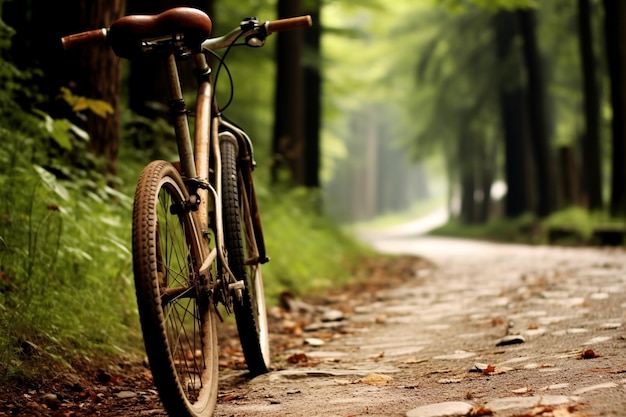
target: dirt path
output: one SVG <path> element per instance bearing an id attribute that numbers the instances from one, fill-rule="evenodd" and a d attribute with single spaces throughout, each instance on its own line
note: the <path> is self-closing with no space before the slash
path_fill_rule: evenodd
<path id="1" fill-rule="evenodd" d="M 396 236 L 372 242 L 383 252 L 418 254 L 433 260 L 433 268 L 420 265 L 413 279 L 396 288 L 380 291 L 368 302 L 352 302 L 348 297 L 336 299 L 333 307 L 345 305 L 348 309 L 345 320 L 329 323 L 317 330 L 313 327 L 291 341 L 295 345 L 274 362 L 279 369 L 265 376 L 228 385 L 218 409 L 217 416 L 420 416 L 477 415 L 515 416 L 626 416 L 626 334 L 624 330 L 626 315 L 626 254 L 621 250 L 572 249 L 493 244 L 458 240 L 403 236 Z M 322 339 L 323 345 L 307 344 L 307 338 Z"/>
<path id="2" fill-rule="evenodd" d="M 466 416 L 626 416 L 626 253 L 622 250 L 571 249 L 494 244 L 457 240 L 393 235 L 363 236 L 383 252 L 426 256 L 432 263 L 409 257 L 384 265 L 372 265 L 368 283 L 317 299 L 285 301 L 291 308 L 270 310 L 272 346 L 275 354 L 272 373 L 249 380 L 241 366 L 241 358 L 234 337 L 227 338 L 222 347 L 221 391 L 215 416 Z M 55 384 L 24 390 L 19 401 L 0 401 L 0 415 L 103 416 L 165 416 L 152 387 L 149 372 L 139 363 L 126 363 L 92 375 L 66 375 Z M 53 396 L 46 401 L 42 399 L 47 392 Z M 233 328 L 226 326 L 223 331 L 233 333 Z"/>

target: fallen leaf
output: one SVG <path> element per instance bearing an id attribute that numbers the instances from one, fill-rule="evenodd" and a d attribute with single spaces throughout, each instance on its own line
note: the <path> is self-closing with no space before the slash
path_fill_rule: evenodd
<path id="1" fill-rule="evenodd" d="M 495 371 L 495 366 L 489 364 L 485 369 L 483 369 L 482 373 L 486 375 L 490 375 L 494 373 Z"/>
<path id="2" fill-rule="evenodd" d="M 305 363 L 309 361 L 309 360 L 308 356 L 304 353 L 296 353 L 289 356 L 286 360 L 287 362 L 292 364 Z"/>
<path id="3" fill-rule="evenodd" d="M 494 414 L 494 412 L 490 409 L 484 406 L 480 406 L 472 409 L 468 415 L 474 417 L 485 416 L 489 416 Z"/>
<path id="4" fill-rule="evenodd" d="M 518 394 L 525 394 L 530 392 L 533 390 L 529 387 L 528 386 L 520 388 L 513 390 L 511 390 L 511 393 Z"/>
<path id="5" fill-rule="evenodd" d="M 235 393 L 229 393 L 231 394 L 227 394 L 221 397 L 220 396 L 220 400 L 224 402 L 231 401 L 236 399 L 240 399 L 241 397 L 239 394 Z"/>
<path id="6" fill-rule="evenodd" d="M 599 355 L 594 352 L 594 350 L 590 349 L 588 349 L 584 351 L 578 356 L 578 359 L 591 359 L 600 357 Z"/>
<path id="7" fill-rule="evenodd" d="M 369 385 L 380 386 L 388 385 L 387 384 L 394 379 L 387 375 L 375 373 L 372 373 L 361 379 L 358 382 Z"/>

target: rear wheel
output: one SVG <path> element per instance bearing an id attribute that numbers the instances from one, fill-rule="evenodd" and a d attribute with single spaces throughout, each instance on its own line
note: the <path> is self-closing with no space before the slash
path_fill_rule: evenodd
<path id="1" fill-rule="evenodd" d="M 165 408 L 170 415 L 190 417 L 209 416 L 213 413 L 217 397 L 218 369 L 216 318 L 215 310 L 208 291 L 211 276 L 200 276 L 198 271 L 202 263 L 201 237 L 196 230 L 196 219 L 189 207 L 189 196 L 180 175 L 173 165 L 164 161 L 155 161 L 148 165 L 141 174 L 135 196 L 133 216 L 133 262 L 138 306 L 146 350 L 155 383 Z"/>
<path id="2" fill-rule="evenodd" d="M 235 277 L 245 283 L 240 300 L 234 298 L 234 311 L 243 352 L 250 373 L 254 375 L 265 373 L 269 370 L 270 363 L 268 329 L 261 268 L 252 220 L 250 205 L 243 186 L 241 176 L 237 166 L 237 149 L 235 143 L 228 140 L 222 140 L 220 144 L 222 168 L 222 187 L 223 199 L 222 204 L 225 240 L 225 244 L 228 254 L 228 264 Z"/>

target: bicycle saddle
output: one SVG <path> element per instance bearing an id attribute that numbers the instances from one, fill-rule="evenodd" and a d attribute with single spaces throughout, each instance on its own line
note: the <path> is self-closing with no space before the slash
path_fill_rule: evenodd
<path id="1" fill-rule="evenodd" d="M 199 48 L 202 41 L 209 37 L 212 29 L 212 22 L 208 15 L 199 9 L 187 7 L 177 7 L 155 15 L 131 15 L 123 17 L 114 22 L 108 31 L 108 41 L 117 56 L 124 58 L 131 58 L 141 53 L 141 44 L 142 40 L 161 38 L 177 35 L 183 35 L 186 45 L 192 48 Z"/>

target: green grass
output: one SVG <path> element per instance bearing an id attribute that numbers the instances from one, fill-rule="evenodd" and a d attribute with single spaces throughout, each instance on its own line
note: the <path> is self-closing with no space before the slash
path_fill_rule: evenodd
<path id="1" fill-rule="evenodd" d="M 131 203 L 129 198 L 86 175 L 69 181 L 61 181 L 41 166 L 31 163 L 36 148 L 48 145 L 43 139 L 3 130 L 0 139 L 5 145 L 0 152 L 0 161 L 5 162 L 0 172 L 0 190 L 5 198 L 0 205 L 0 326 L 4 329 L 0 336 L 0 379 L 30 372 L 70 366 L 70 357 L 89 361 L 94 355 L 122 351 L 129 340 L 137 338 L 137 316 L 133 301 L 132 279 L 129 258 L 129 225 L 125 220 Z"/>
<path id="2" fill-rule="evenodd" d="M 329 288 L 333 286 L 346 284 L 350 279 L 356 263 L 364 256 L 371 255 L 371 250 L 357 242 L 326 216 L 317 212 L 314 208 L 320 205 L 318 192 L 299 189 L 278 192 L 274 194 L 265 189 L 260 194 L 260 205 L 268 254 L 271 260 L 263 269 L 266 294 L 270 302 L 274 302 L 281 292 L 288 291 L 300 295 Z"/>
<path id="3" fill-rule="evenodd" d="M 592 212 L 580 207 L 570 207 L 554 213 L 545 219 L 539 219 L 531 214 L 526 214 L 514 219 L 496 219 L 480 225 L 471 225 L 463 224 L 454 218 L 445 225 L 432 231 L 431 234 L 441 236 L 450 236 L 516 243 L 549 244 L 549 234 L 551 230 L 564 230 L 572 233 L 569 243 L 577 245 L 590 243 L 593 231 L 598 228 L 623 229 L 626 224 L 625 219 L 613 218 L 604 212 Z M 559 244 L 569 244 L 567 240 L 562 240 Z"/>
<path id="4" fill-rule="evenodd" d="M 135 354 L 143 349 L 135 298 L 130 247 L 132 195 L 141 166 L 150 158 L 144 153 L 126 149 L 119 164 L 123 167 L 118 190 L 108 188 L 94 172 L 72 171 L 73 180 L 60 180 L 39 165 L 32 164 L 34 151 L 47 144 L 43 139 L 4 131 L 0 138 L 6 146 L 0 149 L 0 190 L 5 198 L 0 203 L 0 327 L 0 380 L 57 372 L 86 361 L 94 363 L 109 355 Z M 269 303 L 274 304 L 282 291 L 303 294 L 348 282 L 356 260 L 370 252 L 341 231 L 339 227 L 314 208 L 319 207 L 318 194 L 301 189 L 273 191 L 259 184 L 258 191 L 270 262 L 265 265 L 263 274 Z"/>

